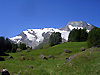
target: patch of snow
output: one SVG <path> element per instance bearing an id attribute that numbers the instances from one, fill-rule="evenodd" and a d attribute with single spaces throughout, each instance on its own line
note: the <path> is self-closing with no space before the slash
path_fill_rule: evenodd
<path id="1" fill-rule="evenodd" d="M 23 31 L 25 35 L 26 33 L 27 37 L 30 41 L 34 41 L 35 40 L 35 36 L 31 34 L 26 30 L 27 31 Z"/>
<path id="2" fill-rule="evenodd" d="M 11 40 L 17 43 L 19 43 L 22 38 L 22 36 L 16 36 L 12 38 L 8 38 Z"/>
<path id="3" fill-rule="evenodd" d="M 70 30 L 73 30 L 74 28 L 77 29 L 83 29 L 83 27 L 75 27 L 71 25 L 69 25 Z"/>
<path id="4" fill-rule="evenodd" d="M 86 23 L 89 25 L 92 25 L 88 23 Z"/>
<path id="5" fill-rule="evenodd" d="M 86 30 L 88 34 L 90 31 L 90 30 Z"/>
<path id="6" fill-rule="evenodd" d="M 68 31 L 61 30 L 53 28 L 44 28 L 42 29 L 29 29 L 25 31 L 23 31 L 25 35 L 26 34 L 28 39 L 32 41 L 36 41 L 40 43 L 43 42 L 44 38 L 42 35 L 44 34 L 42 33 L 53 32 L 60 32 L 61 33 L 61 37 L 67 40 L 68 40 L 68 36 L 70 32 Z M 35 35 L 30 34 L 31 32 L 32 34 L 34 30 Z M 37 38 L 35 38 L 36 35 Z M 30 32 L 30 33 L 29 34 L 29 32 Z"/>
<path id="7" fill-rule="evenodd" d="M 21 36 L 17 36 L 9 39 L 14 40 L 19 39 L 19 40 L 23 38 Z"/>

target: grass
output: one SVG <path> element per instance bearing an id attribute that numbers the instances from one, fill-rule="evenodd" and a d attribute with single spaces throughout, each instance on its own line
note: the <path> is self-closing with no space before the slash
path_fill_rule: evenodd
<path id="1" fill-rule="evenodd" d="M 65 43 L 54 46 L 47 49 L 43 49 L 31 50 L 30 52 L 26 52 L 25 50 L 19 53 L 8 53 L 11 54 L 9 55 L 14 57 L 14 59 L 8 59 L 8 57 L 5 57 L 6 61 L 0 61 L 0 69 L 1 71 L 3 67 L 4 68 L 8 69 L 8 71 L 9 71 L 11 75 L 17 74 L 26 75 L 67 75 L 65 74 L 70 75 L 100 75 L 100 52 L 96 50 L 98 50 L 98 48 L 92 49 L 88 49 L 87 44 L 86 42 L 67 42 L 69 43 Z M 41 54 L 45 55 L 48 58 L 49 55 L 54 55 L 55 59 L 50 59 L 50 58 L 47 60 L 40 59 L 39 56 Z M 66 57 L 68 57 L 74 54 L 77 54 L 75 58 L 74 58 L 70 61 L 67 63 L 63 63 L 66 61 Z M 64 53 L 64 50 L 67 49 L 71 51 L 73 52 L 71 53 Z M 82 47 L 85 47 L 87 50 L 83 52 L 79 49 Z M 34 67 L 33 68 L 33 69 L 29 67 L 25 67 L 29 65 Z M 24 56 L 25 58 L 25 60 L 20 59 Z"/>

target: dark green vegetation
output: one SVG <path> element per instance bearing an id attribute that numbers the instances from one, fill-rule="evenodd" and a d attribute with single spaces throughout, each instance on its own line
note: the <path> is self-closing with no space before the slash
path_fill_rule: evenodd
<path id="1" fill-rule="evenodd" d="M 23 50 L 27 49 L 26 48 L 26 44 L 22 43 L 20 43 L 19 48 Z"/>
<path id="2" fill-rule="evenodd" d="M 5 55 L 4 51 L 5 52 L 11 52 L 12 48 L 12 45 L 8 39 L 8 38 L 5 39 L 4 37 L 0 37 L 0 55 Z"/>
<path id="3" fill-rule="evenodd" d="M 4 55 L 5 57 L 5 52 L 10 53 L 11 52 L 15 53 L 18 47 L 22 50 L 25 50 L 26 49 L 26 45 L 22 43 L 21 42 L 19 46 L 16 44 L 10 42 L 8 38 L 5 39 L 4 37 L 0 37 L 0 56 Z"/>
<path id="4" fill-rule="evenodd" d="M 28 47 L 26 48 L 26 45 L 20 43 L 19 48 L 18 47 L 16 44 L 12 43 L 10 43 L 8 39 L 5 40 L 2 36 L 0 39 L 0 54 L 4 53 L 5 52 L 11 51 L 12 52 L 16 52 L 16 50 L 19 50 L 19 52 L 17 53 L 10 53 L 8 54 L 12 57 L 4 56 L 0 57 L 0 65 L 0 70 L 2 70 L 2 68 L 7 68 L 11 75 L 21 74 L 22 75 L 100 75 L 100 47 L 99 49 L 100 41 L 100 28 L 95 27 L 89 32 L 89 36 L 87 33 L 85 29 L 81 30 L 82 29 L 76 30 L 74 29 L 71 33 L 69 37 L 69 40 L 73 42 L 69 42 L 61 44 L 60 45 L 61 41 L 61 34 L 59 33 L 53 33 L 50 37 L 50 42 L 49 40 L 50 45 L 48 44 L 42 47 L 42 49 L 37 49 L 33 50 Z M 48 57 L 50 56 L 54 56 L 54 59 Z M 79 42 L 81 41 L 87 41 L 88 42 Z M 89 50 L 88 46 L 94 48 L 90 48 Z M 85 49 L 83 48 L 87 49 L 82 51 L 81 49 Z M 21 49 L 25 49 L 27 50 L 20 50 Z M 72 34 L 74 35 L 72 39 Z M 40 57 L 41 54 L 42 60 Z M 88 35 L 88 39 L 87 39 L 87 35 Z M 78 42 L 74 42 L 74 41 L 78 41 Z M 82 35 L 83 33 L 84 35 L 84 36 Z M 43 58 L 44 56 L 45 58 L 45 59 Z M 79 33 L 80 32 L 82 33 Z M 53 47 L 50 47 L 51 46 Z M 93 47 L 94 46 L 96 47 Z"/>
<path id="5" fill-rule="evenodd" d="M 88 34 L 86 30 L 87 29 L 73 29 L 70 33 L 68 39 L 69 43 L 70 41 L 73 42 L 83 42 L 87 40 Z"/>
<path id="6" fill-rule="evenodd" d="M 100 28 L 94 27 L 89 33 L 87 43 L 88 41 L 88 46 L 91 47 L 96 46 L 100 46 Z"/>
<path id="7" fill-rule="evenodd" d="M 16 74 L 27 75 L 100 75 L 100 52 L 99 48 L 94 48 L 88 49 L 87 44 L 86 42 L 67 42 L 69 43 L 65 43 L 57 45 L 56 45 L 47 49 L 31 50 L 29 51 L 31 52 L 26 52 L 26 50 L 21 51 L 23 52 L 17 53 L 9 53 L 10 56 L 13 56 L 14 59 L 9 59 L 7 58 L 9 57 L 5 56 L 4 55 L 5 61 L 0 61 L 0 71 L 3 68 L 9 69 L 8 70 L 12 75 Z M 64 63 L 66 60 L 66 56 L 67 58 L 71 56 L 72 55 L 77 55 L 71 60 L 66 63 Z M 46 60 L 39 58 L 40 54 L 46 55 L 45 56 L 49 59 L 47 60 Z M 66 49 L 68 50 L 73 52 L 71 53 L 65 53 L 64 51 Z M 48 55 L 52 55 L 56 58 L 52 59 L 48 58 L 50 56 Z M 82 52 L 83 51 L 80 50 L 81 47 L 83 47 L 87 50 Z M 27 67 L 28 65 L 31 66 L 33 66 L 33 69 L 29 67 Z M 22 57 L 26 57 L 25 58 L 23 61 Z"/>
<path id="8" fill-rule="evenodd" d="M 49 40 L 50 47 L 51 46 L 53 46 L 61 43 L 62 41 L 61 33 L 57 32 L 53 32 L 50 37 Z"/>

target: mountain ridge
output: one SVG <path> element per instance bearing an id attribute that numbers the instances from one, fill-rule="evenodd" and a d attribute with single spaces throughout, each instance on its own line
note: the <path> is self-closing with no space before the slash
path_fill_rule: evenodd
<path id="1" fill-rule="evenodd" d="M 86 28 L 88 32 L 93 28 L 96 26 L 94 26 L 89 24 L 83 21 L 72 21 L 70 22 L 64 27 L 56 29 L 57 28 L 49 28 L 35 29 L 28 29 L 24 31 L 23 31 L 18 35 L 14 37 L 10 38 L 9 39 L 13 42 L 19 44 L 21 41 L 21 43 L 25 43 L 27 47 L 28 46 L 29 46 L 33 48 L 33 49 L 39 45 L 40 43 L 44 42 L 44 39 L 46 43 L 47 41 L 48 43 L 50 35 L 54 32 L 60 32 L 61 33 L 61 37 L 64 39 L 61 41 L 66 42 L 68 41 L 68 36 L 71 30 L 75 28 L 76 29 L 81 29 L 79 28 L 83 29 Z"/>

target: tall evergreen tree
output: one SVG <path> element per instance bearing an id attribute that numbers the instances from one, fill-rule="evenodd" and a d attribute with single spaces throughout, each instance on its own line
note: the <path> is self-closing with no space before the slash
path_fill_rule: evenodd
<path id="1" fill-rule="evenodd" d="M 100 28 L 96 27 L 94 27 L 89 33 L 87 43 L 88 43 L 88 47 L 91 47 L 100 45 Z"/>
<path id="2" fill-rule="evenodd" d="M 53 32 L 50 37 L 49 40 L 50 47 L 51 46 L 53 46 L 61 43 L 62 41 L 61 33 L 57 32 Z"/>
<path id="3" fill-rule="evenodd" d="M 5 41 L 4 37 L 0 37 L 0 50 L 4 49 L 4 43 Z"/>
<path id="4" fill-rule="evenodd" d="M 12 46 L 12 45 L 8 38 L 7 37 L 4 43 L 5 43 L 4 47 L 5 45 L 5 50 L 4 48 L 5 52 L 11 52 Z"/>
<path id="5" fill-rule="evenodd" d="M 27 49 L 26 48 L 26 44 L 22 43 L 20 43 L 19 48 L 23 50 Z"/>
<path id="6" fill-rule="evenodd" d="M 12 44 L 12 48 L 11 52 L 15 53 L 18 47 L 18 45 L 13 43 Z"/>
<path id="7" fill-rule="evenodd" d="M 69 43 L 70 41 L 73 42 L 82 42 L 87 40 L 88 33 L 87 33 L 86 29 L 73 29 L 70 33 L 68 39 Z"/>

